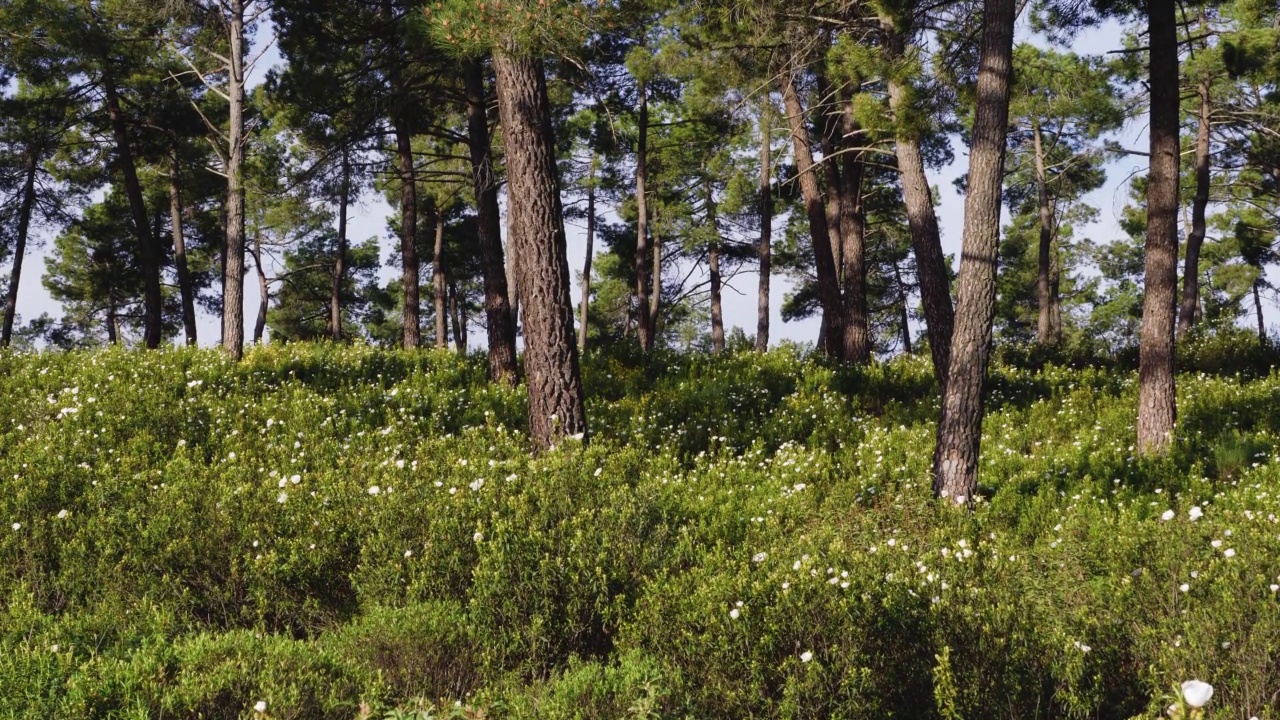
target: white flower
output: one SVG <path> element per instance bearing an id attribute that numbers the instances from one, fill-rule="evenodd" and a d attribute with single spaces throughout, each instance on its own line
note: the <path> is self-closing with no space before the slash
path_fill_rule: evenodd
<path id="1" fill-rule="evenodd" d="M 199 387 L 203 384 L 203 380 L 194 380 L 187 383 L 187 388 L 194 388 Z"/>
<path id="2" fill-rule="evenodd" d="M 483 541 L 484 537 L 482 532 L 478 531 L 473 534 L 473 541 L 477 543 Z"/>
<path id="3" fill-rule="evenodd" d="M 767 557 L 767 553 L 763 552 L 760 552 L 755 554 L 752 558 L 752 562 L 758 563 L 763 562 Z"/>
<path id="4" fill-rule="evenodd" d="M 286 492 L 281 492 L 278 496 L 276 501 L 280 504 L 286 503 L 288 496 Z"/>
<path id="5" fill-rule="evenodd" d="M 1280 584 L 1272 584 L 1268 587 L 1272 592 L 1276 592 L 1280 591 Z"/>
<path id="6" fill-rule="evenodd" d="M 473 492 L 478 491 L 482 488 L 485 482 L 484 478 L 479 478 L 469 484 L 469 487 Z"/>
<path id="7" fill-rule="evenodd" d="M 1223 553 L 1225 558 L 1231 558 L 1235 556 L 1236 552 L 1233 548 L 1227 548 Z"/>
<path id="8" fill-rule="evenodd" d="M 1216 540 L 1211 541 L 1211 546 L 1215 548 L 1218 548 L 1222 546 L 1222 541 L 1218 539 L 1214 539 Z"/>
<path id="9" fill-rule="evenodd" d="M 290 482 L 295 485 L 299 485 L 302 480 L 301 475 L 295 474 L 290 477 Z"/>
<path id="10" fill-rule="evenodd" d="M 810 662 L 813 658 L 813 653 L 810 651 L 804 651 L 800 656 L 801 661 L 805 663 Z"/>
<path id="11" fill-rule="evenodd" d="M 405 558 L 411 558 L 413 553 L 412 554 L 412 550 L 405 550 L 404 555 Z"/>
<path id="12" fill-rule="evenodd" d="M 399 469 L 403 469 L 405 465 L 405 461 L 402 459 L 398 459 L 395 464 L 398 470 Z"/>
<path id="13" fill-rule="evenodd" d="M 21 530 L 22 525 L 18 522 L 14 522 L 12 525 L 12 530 L 17 531 Z"/>
<path id="14" fill-rule="evenodd" d="M 267 708 L 267 703 L 264 701 L 257 701 L 253 707 L 255 712 L 261 714 L 265 713 Z"/>
<path id="15" fill-rule="evenodd" d="M 59 652 L 60 648 L 59 644 L 54 644 L 49 647 L 49 651 L 53 653 L 55 653 Z"/>
<path id="16" fill-rule="evenodd" d="M 1189 592 L 1190 588 L 1189 584 L 1184 583 L 1179 586 L 1179 590 L 1184 593 Z"/>
<path id="17" fill-rule="evenodd" d="M 731 619 L 738 619 L 740 616 L 740 610 L 736 607 L 731 610 L 729 614 Z"/>
<path id="18" fill-rule="evenodd" d="M 367 489 L 367 493 L 372 496 L 378 496 L 381 492 L 381 488 L 377 485 L 373 485 Z"/>
<path id="19" fill-rule="evenodd" d="M 68 510 L 63 509 L 58 512 L 57 517 L 59 519 L 66 519 L 70 514 Z"/>
<path id="20" fill-rule="evenodd" d="M 1168 521 L 1172 520 L 1175 516 L 1175 512 L 1171 509 L 1164 512 L 1161 516 L 1161 521 Z"/>
<path id="21" fill-rule="evenodd" d="M 1200 506 L 1193 506 L 1188 512 L 1190 521 L 1195 521 L 1202 517 L 1204 513 Z"/>
<path id="22" fill-rule="evenodd" d="M 1193 708 L 1201 708 L 1207 704 L 1215 691 L 1210 684 L 1197 680 L 1184 681 L 1181 686 L 1183 698 L 1187 705 Z"/>

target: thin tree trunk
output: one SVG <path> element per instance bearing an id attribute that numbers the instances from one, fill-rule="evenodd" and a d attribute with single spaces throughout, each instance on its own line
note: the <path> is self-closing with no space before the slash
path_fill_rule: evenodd
<path id="1" fill-rule="evenodd" d="M 401 189 L 401 240 L 403 303 L 402 315 L 403 327 L 403 345 L 405 349 L 418 348 L 420 341 L 420 271 L 416 245 L 417 229 L 417 199 L 416 176 L 412 146 L 412 135 L 407 122 L 402 116 L 396 120 L 395 130 L 399 167 L 399 178 Z"/>
<path id="2" fill-rule="evenodd" d="M 27 166 L 24 180 L 14 248 L 14 256 L 6 299 L 2 333 L 0 333 L 0 346 L 9 347 L 11 343 L 13 326 L 15 322 L 17 299 L 22 268 L 31 220 L 35 203 L 35 181 L 39 165 L 39 155 L 34 149 L 28 148 Z"/>
<path id="3" fill-rule="evenodd" d="M 444 242 L 445 217 L 443 209 L 437 207 L 434 238 L 434 245 L 432 265 L 433 298 L 435 317 L 435 343 L 437 348 L 444 349 L 448 348 L 446 307 L 447 297 L 447 281 L 443 258 Z"/>
<path id="4" fill-rule="evenodd" d="M 1255 308 L 1259 339 L 1265 343 L 1267 341 L 1267 337 L 1262 305 L 1260 294 L 1261 278 L 1255 280 L 1252 286 L 1252 292 Z"/>
<path id="5" fill-rule="evenodd" d="M 489 377 L 494 381 L 513 387 L 518 381 L 516 342 L 516 319 L 508 291 L 513 289 L 508 283 L 504 265 L 497 180 L 493 169 L 492 146 L 488 124 L 488 107 L 483 69 L 478 60 L 466 60 L 464 64 L 464 79 L 467 98 L 469 147 L 472 164 L 477 208 L 477 230 L 485 295 L 484 304 L 487 332 Z"/>
<path id="6" fill-rule="evenodd" d="M 162 335 L 161 316 L 162 297 L 160 279 L 160 255 L 148 221 L 148 216 L 128 136 L 127 126 L 121 108 L 113 74 L 108 70 L 103 71 L 103 82 L 108 114 L 112 124 L 117 153 L 118 167 L 123 176 L 136 236 L 139 243 L 144 281 L 144 345 L 149 349 L 158 348 Z"/>
<path id="7" fill-rule="evenodd" d="M 1175 377 L 1175 315 L 1177 300 L 1177 224 L 1179 177 L 1179 80 L 1176 8 L 1173 0 L 1148 0 L 1150 58 L 1150 165 L 1147 192 L 1148 215 L 1145 248 L 1145 287 L 1140 345 L 1139 402 L 1137 433 L 1138 451 L 1143 454 L 1160 454 L 1170 447 L 1176 419 Z"/>
<path id="8" fill-rule="evenodd" d="M 113 298 L 109 298 L 106 313 L 106 320 L 105 325 L 108 344 L 113 346 L 118 344 L 118 322 L 116 306 Z"/>
<path id="9" fill-rule="evenodd" d="M 992 338 L 1003 179 L 1016 0 L 987 0 L 984 5 L 975 119 L 972 133 L 959 286 L 949 370 L 934 458 L 934 491 L 937 496 L 958 504 L 971 503 L 976 486 L 983 413 L 983 389 Z"/>
<path id="10" fill-rule="evenodd" d="M 245 147 L 244 132 L 244 101 L 245 81 L 243 57 L 244 33 L 244 0 L 228 0 L 230 60 L 228 78 L 228 94 L 230 101 L 227 166 L 227 270 L 226 289 L 223 300 L 223 335 L 225 351 L 237 360 L 243 356 L 245 215 L 245 191 L 242 177 Z"/>
<path id="11" fill-rule="evenodd" d="M 658 213 L 655 211 L 652 235 L 651 289 L 649 298 L 648 313 L 651 346 L 656 343 L 662 296 L 662 273 L 663 269 L 662 258 L 662 237 L 658 228 Z"/>
<path id="12" fill-rule="evenodd" d="M 345 262 L 348 249 L 348 209 L 350 202 L 350 178 L 351 170 L 348 150 L 345 146 L 342 150 L 341 167 L 341 184 L 340 188 L 337 245 L 334 262 L 333 277 L 331 286 L 329 315 L 330 337 L 334 342 L 339 342 L 343 339 L 342 320 L 342 307 L 341 296 L 346 274 Z"/>
<path id="13" fill-rule="evenodd" d="M 852 98 L 845 92 L 841 99 L 842 109 L 839 114 L 842 141 L 838 146 L 843 152 L 841 158 L 843 169 L 841 175 L 842 240 L 844 320 L 843 355 L 845 359 L 857 364 L 864 364 L 870 361 L 871 351 L 866 282 L 866 217 L 862 194 L 862 188 L 865 169 L 863 154 L 852 150 L 861 143 L 863 134 L 852 113 Z"/>
<path id="14" fill-rule="evenodd" d="M 269 283 L 262 260 L 261 243 L 261 238 L 255 234 L 252 250 L 259 289 L 260 301 L 253 333 L 253 345 L 260 345 L 263 339 L 267 322 L 267 315 L 269 307 L 270 295 Z"/>
<path id="15" fill-rule="evenodd" d="M 759 284 L 757 304 L 758 321 L 755 349 L 759 352 L 767 352 L 769 344 L 770 322 L 771 238 L 773 206 L 772 192 L 771 125 L 772 106 L 771 101 L 767 96 L 763 99 L 759 123 L 761 136 L 760 159 L 760 176 L 758 198 L 761 226 L 757 250 L 759 266 Z"/>
<path id="16" fill-rule="evenodd" d="M 498 53 L 494 57 L 510 191 L 511 214 L 518 220 L 511 228 L 511 241 L 522 261 L 519 277 L 525 304 L 526 367 L 531 438 L 539 448 L 548 448 L 564 436 L 585 433 L 587 429 L 584 396 L 574 335 L 566 245 L 550 105 L 541 61 Z"/>
<path id="17" fill-rule="evenodd" d="M 939 228 L 918 136 L 911 128 L 909 117 L 915 110 L 910 106 L 911 90 L 896 74 L 890 74 L 887 85 L 891 109 L 897 122 L 895 151 L 917 270 L 918 280 L 935 376 L 944 395 L 948 375 L 954 312 L 950 291 L 947 262 L 942 250 Z M 881 19 L 891 60 L 900 60 L 906 52 L 902 29 L 896 29 L 891 18 L 885 16 Z"/>
<path id="18" fill-rule="evenodd" d="M 1187 333 L 1200 318 L 1199 261 L 1202 245 L 1207 233 L 1206 222 L 1206 210 L 1209 199 L 1210 183 L 1210 128 L 1211 110 L 1210 79 L 1204 76 L 1197 87 L 1200 102 L 1198 127 L 1195 150 L 1195 172 L 1196 186 L 1192 206 L 1191 230 L 1187 238 L 1181 308 L 1178 318 L 1178 334 Z"/>
<path id="19" fill-rule="evenodd" d="M 725 337 L 723 319 L 721 291 L 720 248 L 720 238 L 717 223 L 717 216 L 713 188 L 709 176 L 705 181 L 706 200 L 706 218 L 711 237 L 709 248 L 711 323 L 712 349 L 714 353 L 723 353 L 725 349 Z"/>
<path id="20" fill-rule="evenodd" d="M 816 177 L 809 136 L 803 109 L 795 85 L 797 71 L 794 58 L 780 76 L 784 104 L 790 127 L 798 177 L 809 223 L 817 273 L 818 293 L 824 317 L 821 346 L 829 356 L 838 357 L 839 348 L 835 339 L 843 337 L 838 280 L 834 262 L 825 208 Z"/>
<path id="21" fill-rule="evenodd" d="M 174 249 L 174 254 L 182 306 L 185 340 L 187 345 L 193 347 L 197 345 L 197 330 L 194 303 L 194 292 L 186 255 L 183 221 L 183 207 L 181 193 L 181 180 L 179 156 L 175 145 L 170 152 L 171 169 L 169 186 L 171 225 L 171 232 Z"/>
<path id="22" fill-rule="evenodd" d="M 638 98 L 637 143 L 635 177 L 637 213 L 637 235 L 635 261 L 637 305 L 639 309 L 637 327 L 640 346 L 643 351 L 649 351 L 653 347 L 656 328 L 656 312 L 650 312 L 650 291 L 651 275 L 656 275 L 658 271 L 650 263 L 647 196 L 647 155 L 648 99 L 645 81 L 638 81 Z"/>
<path id="23" fill-rule="evenodd" d="M 465 355 L 466 351 L 466 342 L 465 325 L 462 318 L 461 302 L 459 296 L 459 292 L 456 279 L 449 286 L 449 305 L 455 349 L 458 354 Z"/>
<path id="24" fill-rule="evenodd" d="M 909 355 L 913 354 L 909 322 L 908 302 L 906 289 L 902 279 L 900 268 L 895 260 L 893 267 L 895 282 L 898 289 L 898 305 L 901 330 L 901 338 L 905 354 Z"/>
<path id="25" fill-rule="evenodd" d="M 597 159 L 593 153 L 589 172 L 587 192 L 587 213 L 586 246 L 581 288 L 580 316 L 578 342 L 579 352 L 585 354 L 588 328 L 588 312 L 591 284 L 591 268 L 593 259 L 595 226 L 596 222 L 596 190 L 595 179 Z"/>
<path id="26" fill-rule="evenodd" d="M 1037 276 L 1037 303 L 1038 307 L 1037 342 L 1042 345 L 1054 345 L 1060 339 L 1054 335 L 1052 318 L 1053 306 L 1051 275 L 1051 250 L 1054 220 L 1047 186 L 1048 180 L 1040 126 L 1038 121 L 1033 121 L 1032 133 L 1034 146 L 1034 158 L 1036 174 L 1039 221 L 1039 234 Z"/>

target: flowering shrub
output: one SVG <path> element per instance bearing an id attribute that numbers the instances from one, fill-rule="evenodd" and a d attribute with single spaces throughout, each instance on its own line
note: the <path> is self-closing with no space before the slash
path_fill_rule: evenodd
<path id="1" fill-rule="evenodd" d="M 483 359 L 324 345 L 258 348 L 238 365 L 214 351 L 0 354 L 0 695 L 0 717 L 382 718 L 851 717 L 1157 717 L 1171 704 L 1168 688 L 1197 677 L 1215 688 L 1203 717 L 1280 718 L 1280 456 L 1280 376 L 1262 371 L 1181 374 L 1177 450 L 1159 461 L 1134 457 L 1135 377 L 1126 371 L 1090 366 L 997 367 L 991 377 L 977 507 L 965 514 L 932 502 L 928 474 L 937 402 L 928 358 L 905 358 L 860 369 L 831 368 L 792 349 L 713 357 L 657 354 L 640 360 L 593 354 L 584 361 L 592 436 L 534 457 L 526 440 L 523 392 L 487 384 Z"/>

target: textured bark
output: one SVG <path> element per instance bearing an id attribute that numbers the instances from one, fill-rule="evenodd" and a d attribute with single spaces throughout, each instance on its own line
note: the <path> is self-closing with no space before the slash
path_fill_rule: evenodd
<path id="1" fill-rule="evenodd" d="M 193 347 L 197 345 L 197 330 L 194 303 L 194 291 L 186 255 L 183 222 L 184 215 L 181 192 L 181 178 L 179 158 L 176 147 L 171 150 L 170 158 L 171 166 L 169 187 L 171 232 L 174 249 L 174 255 L 181 300 L 186 345 Z"/>
<path id="2" fill-rule="evenodd" d="M 1004 165 L 1016 0 L 987 0 L 984 5 L 982 35 L 976 93 L 976 113 L 972 132 L 958 296 L 947 385 L 944 397 L 933 466 L 935 494 L 958 504 L 971 503 L 976 486 L 983 413 L 983 388 L 991 346 Z"/>
<path id="3" fill-rule="evenodd" d="M 254 327 L 252 340 L 254 345 L 261 344 L 265 333 L 270 297 L 269 283 L 262 260 L 261 245 L 261 239 L 255 234 L 252 251 L 259 290 L 260 301 Z"/>
<path id="4" fill-rule="evenodd" d="M 1183 277 L 1183 289 L 1181 307 L 1178 317 L 1178 334 L 1188 332 L 1200 318 L 1199 259 L 1203 242 L 1206 236 L 1206 209 L 1209 201 L 1210 181 L 1210 131 L 1211 109 L 1210 80 L 1203 77 L 1198 85 L 1199 109 L 1198 128 L 1195 149 L 1195 176 L 1196 184 L 1192 207 L 1191 229 L 1187 239 Z"/>
<path id="5" fill-rule="evenodd" d="M 761 144 L 759 156 L 760 164 L 760 174 L 758 198 L 761 227 L 757 250 L 759 267 L 759 283 L 757 303 L 758 322 L 755 349 L 759 352 L 768 351 L 770 327 L 771 236 L 772 228 L 773 203 L 772 192 L 771 123 L 772 107 L 771 102 L 767 96 L 763 101 L 759 123 L 760 124 Z"/>
<path id="6" fill-rule="evenodd" d="M 10 347 L 13 327 L 15 321 L 17 300 L 22 268 L 32 215 L 35 203 L 35 180 L 39 165 L 38 154 L 29 148 L 18 221 L 9 286 L 7 290 L 2 330 L 0 330 L 0 347 Z"/>
<path id="7" fill-rule="evenodd" d="M 1179 180 L 1179 80 L 1176 12 L 1174 0 L 1148 0 L 1150 61 L 1150 164 L 1147 194 L 1147 232 L 1145 246 L 1145 287 L 1140 344 L 1139 391 L 1137 442 L 1140 454 L 1158 454 L 1170 448 L 1176 417 L 1175 380 L 1174 376 L 1178 238 L 1177 223 Z"/>
<path id="8" fill-rule="evenodd" d="M 406 120 L 399 117 L 395 125 L 401 195 L 401 244 L 403 299 L 402 319 L 403 323 L 403 345 L 405 349 L 418 348 L 420 341 L 420 270 L 416 247 L 417 225 L 417 201 L 416 174 L 411 143 L 412 135 Z"/>
<path id="9" fill-rule="evenodd" d="M 345 278 L 345 261 L 348 250 L 348 211 L 350 200 L 350 176 L 351 170 L 348 150 L 344 147 L 342 151 L 341 168 L 341 184 L 340 188 L 337 244 L 330 297 L 329 322 L 330 338 L 336 342 L 342 341 L 342 312 L 341 293 Z"/>
<path id="10" fill-rule="evenodd" d="M 443 210 L 437 208 L 436 213 L 432 265 L 433 303 L 435 319 L 435 346 L 440 349 L 448 349 L 447 327 L 447 280 L 443 257 L 444 243 L 445 216 Z"/>
<path id="11" fill-rule="evenodd" d="M 815 258 L 819 298 L 825 319 L 820 345 L 829 356 L 837 357 L 840 350 L 837 338 L 842 338 L 841 305 L 836 268 L 834 264 L 826 212 L 815 172 L 809 135 L 803 110 L 795 84 L 797 70 L 793 63 L 780 76 L 784 104 L 790 127 L 798 177 L 809 223 Z"/>
<path id="12" fill-rule="evenodd" d="M 488 125 L 487 103 L 483 71 L 479 61 L 469 60 L 463 64 L 468 113 L 468 137 L 477 207 L 477 230 L 485 297 L 484 303 L 487 332 L 489 376 L 491 380 L 511 386 L 518 382 L 516 343 L 516 324 L 508 292 L 509 288 L 505 271 L 501 235 L 501 221 L 498 198 L 498 184 L 493 167 L 492 146 Z"/>
<path id="13" fill-rule="evenodd" d="M 524 305 L 526 349 L 525 353 L 531 437 L 538 447 L 547 448 L 563 436 L 586 432 L 584 397 L 574 334 L 566 244 L 550 107 L 542 64 L 535 60 L 498 54 L 494 57 L 500 113 L 503 128 L 512 216 L 518 220 L 511 226 L 511 240 L 521 259 L 520 281 Z"/>
<path id="14" fill-rule="evenodd" d="M 648 236 L 647 173 L 648 98 L 645 83 L 640 81 L 637 88 L 638 98 L 637 143 L 635 176 L 637 215 L 637 237 L 635 257 L 636 291 L 638 312 L 637 317 L 637 327 L 640 346 L 643 351 L 652 350 L 656 328 L 656 313 L 651 311 L 650 291 L 651 275 L 656 272 L 651 264 Z"/>
<path id="15" fill-rule="evenodd" d="M 944 395 L 948 375 L 951 341 L 954 322 L 954 312 L 949 286 L 947 262 L 942 250 L 939 228 L 919 140 L 903 118 L 911 112 L 909 88 L 895 75 L 890 75 L 888 82 L 889 104 L 899 125 L 895 140 L 895 152 L 917 270 L 918 280 L 935 374 Z M 905 51 L 905 40 L 889 18 L 881 18 L 891 59 L 901 59 Z"/>
<path id="16" fill-rule="evenodd" d="M 844 92 L 839 114 L 842 142 L 838 145 L 844 153 L 840 155 L 842 166 L 840 192 L 842 213 L 841 218 L 843 299 L 845 311 L 844 321 L 843 356 L 845 360 L 858 364 L 870 362 L 871 352 L 866 283 L 866 219 L 862 190 L 865 167 L 863 154 L 855 150 L 861 143 L 863 134 L 852 114 L 851 98 Z"/>
<path id="17" fill-rule="evenodd" d="M 1034 121 L 1033 126 L 1034 158 L 1036 174 L 1039 223 L 1038 263 L 1037 268 L 1037 305 L 1038 309 L 1037 342 L 1043 345 L 1052 345 L 1058 343 L 1059 337 L 1055 334 L 1053 319 L 1055 301 L 1051 276 L 1051 249 L 1054 225 L 1053 210 L 1050 202 L 1047 185 L 1048 181 L 1041 131 L 1038 121 Z"/>
<path id="18" fill-rule="evenodd" d="M 113 76 L 108 70 L 103 72 L 103 82 L 108 114 L 112 125 L 117 154 L 118 169 L 122 173 L 133 222 L 135 235 L 139 244 L 144 281 L 144 344 L 148 349 L 158 348 L 161 338 L 161 311 L 162 299 L 160 279 L 160 253 L 151 230 L 126 126 Z"/>
<path id="19" fill-rule="evenodd" d="M 580 316 L 578 342 L 579 352 L 584 354 L 586 347 L 588 324 L 588 312 L 591 284 L 591 268 L 593 259 L 596 216 L 595 157 L 593 156 L 587 191 L 587 213 L 586 246 L 581 288 Z"/>
<path id="20" fill-rule="evenodd" d="M 725 340 L 721 294 L 720 241 L 713 187 L 709 177 L 705 184 L 706 220 L 712 236 L 709 246 L 709 261 L 712 347 L 714 353 L 722 353 L 725 349 Z"/>
<path id="21" fill-rule="evenodd" d="M 227 6 L 230 17 L 229 30 L 230 59 L 228 77 L 228 91 L 230 111 L 228 125 L 226 242 L 227 250 L 226 285 L 223 300 L 223 346 L 225 351 L 237 360 L 243 356 L 245 219 L 245 191 L 242 178 L 245 147 L 244 131 L 245 71 L 242 53 L 244 44 L 244 0 L 228 0 Z"/>
<path id="22" fill-rule="evenodd" d="M 844 180 L 840 171 L 841 164 L 837 157 L 838 135 L 840 130 L 839 111 L 834 105 L 830 83 L 820 71 L 816 76 L 816 89 L 818 106 L 820 110 L 819 142 L 823 157 L 821 163 L 826 183 L 826 210 L 828 229 L 838 284 L 843 285 L 844 249 L 844 234 L 851 208 L 845 204 L 847 197 L 843 187 Z"/>

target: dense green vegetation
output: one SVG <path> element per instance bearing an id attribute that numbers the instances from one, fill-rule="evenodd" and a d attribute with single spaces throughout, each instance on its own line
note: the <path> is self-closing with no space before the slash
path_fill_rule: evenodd
<path id="1" fill-rule="evenodd" d="M 173 350 L 144 354 L 117 349 L 0 358 L 0 718 L 690 717 L 1125 718 L 1160 714 L 1178 681 L 1197 676 L 1217 688 L 1208 717 L 1278 717 L 1274 690 L 1280 680 L 1280 448 L 1280 375 L 1247 371 L 1273 363 L 1272 351 L 1241 331 L 1187 342 L 1181 349 L 1180 415 L 1176 448 L 1167 456 L 1141 460 L 1133 453 L 1136 376 L 1129 368 L 1048 365 L 1005 347 L 990 383 L 978 501 L 971 512 L 933 501 L 929 472 L 938 396 L 928 358 L 906 357 L 861 368 L 838 368 L 788 347 L 763 354 L 587 356 L 584 367 L 592 439 L 532 455 L 522 390 L 487 383 L 484 358 L 325 345 L 267 346 L 234 363 L 219 351 Z"/>

